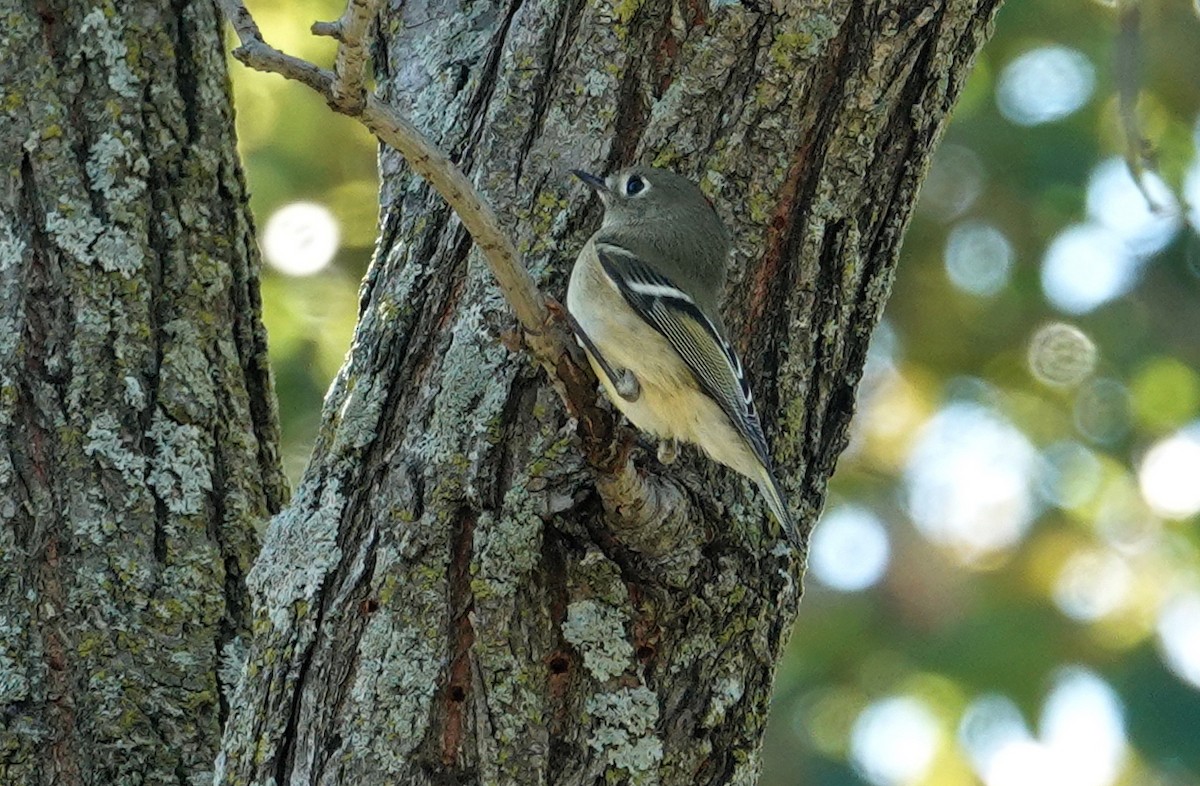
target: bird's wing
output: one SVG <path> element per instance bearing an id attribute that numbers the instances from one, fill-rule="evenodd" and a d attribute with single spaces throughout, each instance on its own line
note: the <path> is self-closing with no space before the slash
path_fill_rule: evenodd
<path id="1" fill-rule="evenodd" d="M 753 397 L 740 360 L 723 333 L 689 295 L 627 248 L 608 242 L 596 242 L 596 250 L 603 269 L 630 306 L 665 338 L 691 371 L 702 389 L 716 401 L 768 471 L 772 465 L 766 440 L 753 404 Z"/>

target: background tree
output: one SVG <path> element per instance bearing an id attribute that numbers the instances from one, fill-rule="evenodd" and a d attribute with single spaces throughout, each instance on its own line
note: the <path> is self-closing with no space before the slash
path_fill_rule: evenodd
<path id="1" fill-rule="evenodd" d="M 5 784 L 202 783 L 210 773 L 227 704 L 218 681 L 223 651 L 246 628 L 248 607 L 243 581 L 257 549 L 256 526 L 285 502 L 286 488 L 278 456 L 278 429 L 259 314 L 258 258 L 234 141 L 225 62 L 215 9 L 207 2 L 167 4 L 134 0 L 118 4 L 66 1 L 5 4 L 0 35 L 0 501 L 0 781 Z"/>

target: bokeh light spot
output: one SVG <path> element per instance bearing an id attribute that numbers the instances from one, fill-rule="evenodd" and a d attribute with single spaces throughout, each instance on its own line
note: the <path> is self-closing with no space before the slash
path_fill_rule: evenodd
<path id="1" fill-rule="evenodd" d="M 797 735 L 807 738 L 817 750 L 829 757 L 846 758 L 852 728 L 865 703 L 864 697 L 856 690 L 842 686 L 830 686 L 811 693 L 800 703 L 792 717 L 792 726 Z"/>
<path id="2" fill-rule="evenodd" d="M 814 531 L 810 551 L 809 569 L 815 578 L 832 589 L 849 592 L 862 590 L 876 583 L 886 571 L 890 553 L 889 540 L 885 526 L 872 511 L 858 506 L 842 505 L 826 512 Z"/>
<path id="3" fill-rule="evenodd" d="M 1082 314 L 1093 310 L 1103 304 L 1128 292 L 1136 282 L 1141 261 L 1127 249 L 1120 236 L 1110 229 L 1097 223 L 1072 225 L 1058 234 L 1048 247 L 1043 260 L 1041 278 L 1043 290 L 1050 302 L 1057 308 L 1067 313 Z"/>
<path id="4" fill-rule="evenodd" d="M 1068 777 L 1054 782 L 1077 784 L 1081 786 L 1107 786 L 1115 782 L 1120 772 L 1126 752 L 1124 710 L 1116 693 L 1104 680 L 1089 670 L 1079 667 L 1069 667 L 1060 672 L 1042 710 L 1039 727 L 1041 741 L 1051 752 L 1058 765 L 1057 769 Z"/>
<path id="5" fill-rule="evenodd" d="M 1132 408 L 1138 422 L 1161 432 L 1181 426 L 1200 408 L 1200 376 L 1191 368 L 1175 358 L 1159 356 L 1151 359 L 1139 368 L 1130 385 Z"/>
<path id="6" fill-rule="evenodd" d="M 1148 505 L 1158 514 L 1167 518 L 1182 519 L 1200 513 L 1200 483 L 1197 478 L 1200 471 L 1200 423 L 1196 423 L 1153 445 L 1142 460 L 1138 474 L 1141 491 Z"/>
<path id="7" fill-rule="evenodd" d="M 1074 387 L 1093 373 L 1097 362 L 1097 350 L 1091 339 L 1074 325 L 1058 322 L 1045 325 L 1037 330 L 1030 341 L 1027 353 L 1027 361 L 1031 374 L 1042 383 L 1055 387 Z"/>
<path id="8" fill-rule="evenodd" d="M 1119 553 L 1127 556 L 1140 554 L 1159 547 L 1162 529 L 1161 522 L 1154 517 L 1145 502 L 1135 478 L 1122 467 L 1120 470 L 1106 474 L 1102 488 L 1095 502 L 1093 524 L 1097 533 Z"/>
<path id="9" fill-rule="evenodd" d="M 1123 438 L 1128 432 L 1130 425 L 1130 403 L 1128 391 L 1120 381 L 1103 377 L 1089 380 L 1080 387 L 1076 396 L 1073 411 L 1074 424 L 1078 432 L 1096 444 L 1111 444 Z"/>
<path id="10" fill-rule="evenodd" d="M 1061 765 L 1044 745 L 1032 740 L 1012 741 L 997 752 L 984 776 L 984 780 L 987 786 L 1059 786 L 1065 783 L 1072 783 L 1069 773 L 1062 770 Z"/>
<path id="11" fill-rule="evenodd" d="M 1040 738 L 1033 737 L 1015 704 L 1007 697 L 991 694 L 979 698 L 968 707 L 959 725 L 958 737 L 976 772 L 987 786 L 1109 786 L 1117 780 L 1126 752 L 1123 709 L 1113 689 L 1092 672 L 1077 666 L 1060 671 L 1043 705 L 1040 721 Z"/>
<path id="12" fill-rule="evenodd" d="M 278 270 L 289 275 L 300 276 L 310 275 L 324 269 L 332 260 L 339 246 L 339 230 L 337 222 L 331 212 L 322 205 L 308 202 L 297 202 L 286 205 L 274 212 L 267 222 L 262 241 L 263 249 L 268 262 Z"/>
<path id="13" fill-rule="evenodd" d="M 883 699 L 870 705 L 857 718 L 851 733 L 851 753 L 854 763 L 870 781 L 878 786 L 896 786 L 917 781 L 925 775 L 940 745 L 940 733 L 936 719 L 924 703 L 912 697 L 900 696 Z"/>
<path id="14" fill-rule="evenodd" d="M 1051 303 L 1064 312 L 1081 315 L 1125 294 L 1136 285 L 1146 258 L 1165 248 L 1181 226 L 1178 204 L 1167 185 L 1155 174 L 1146 172 L 1141 181 L 1154 203 L 1152 207 L 1121 158 L 1110 158 L 1097 165 L 1090 176 L 1087 192 L 1088 222 L 1071 226 L 1059 233 L 1047 248 L 1042 265 L 1042 288 Z"/>
<path id="15" fill-rule="evenodd" d="M 1158 175 L 1152 172 L 1143 173 L 1141 180 L 1146 194 L 1135 181 L 1124 159 L 1115 157 L 1099 163 L 1090 176 L 1087 191 L 1087 208 L 1089 216 L 1118 235 L 1132 254 L 1142 256 L 1154 254 L 1167 245 L 1180 227 L 1179 207 L 1170 189 Z M 1147 193 L 1154 205 L 1147 201 Z"/>
<path id="16" fill-rule="evenodd" d="M 1014 259 L 1014 252 L 1011 244 L 1003 232 L 989 224 L 970 220 L 957 226 L 948 235 L 944 257 L 947 274 L 952 283 L 960 289 L 974 295 L 987 297 L 995 295 L 1007 285 Z"/>
<path id="17" fill-rule="evenodd" d="M 958 728 L 958 741 L 967 754 L 976 772 L 983 776 L 995 771 L 998 760 L 1009 747 L 1032 741 L 1032 737 L 1018 708 L 1009 698 L 996 694 L 987 694 L 973 701 L 964 712 Z"/>
<path id="18" fill-rule="evenodd" d="M 959 145 L 947 144 L 940 147 L 935 154 L 929 171 L 922 185 L 917 210 L 942 221 L 951 221 L 969 210 L 983 192 L 985 180 L 985 172 L 978 156 L 972 149 Z"/>
<path id="19" fill-rule="evenodd" d="M 1053 592 L 1055 603 L 1063 613 L 1075 620 L 1087 622 L 1102 618 L 1116 611 L 1126 602 L 1133 587 L 1133 573 L 1125 561 L 1117 554 L 1109 550 L 1088 550 L 1077 551 L 1067 560 L 1057 578 Z"/>
<path id="20" fill-rule="evenodd" d="M 1005 66 L 998 81 L 996 98 L 999 110 L 1009 121 L 1022 126 L 1033 126 L 1065 118 L 1085 105 L 1091 96 L 1095 85 L 1094 69 L 1088 58 L 1078 51 L 1064 46 L 1055 45 L 1037 48 L 1020 55 Z"/>
<path id="21" fill-rule="evenodd" d="M 1044 498 L 1056 507 L 1069 510 L 1081 508 L 1092 500 L 1100 489 L 1102 481 L 1102 469 L 1100 461 L 1092 451 L 1076 441 L 1062 441 L 1049 446 L 1043 451 L 1040 478 L 1040 489 Z"/>
<path id="22" fill-rule="evenodd" d="M 1037 455 L 1023 433 L 998 414 L 974 403 L 954 403 L 941 410 L 925 425 L 909 458 L 905 473 L 909 511 L 919 530 L 933 541 L 950 547 L 963 562 L 970 564 L 1014 545 L 1024 536 L 1033 516 L 1031 477 Z"/>
<path id="23" fill-rule="evenodd" d="M 1157 628 L 1160 649 L 1167 665 L 1179 678 L 1200 689 L 1200 593 L 1194 591 L 1177 596 L 1165 604 L 1159 614 Z"/>

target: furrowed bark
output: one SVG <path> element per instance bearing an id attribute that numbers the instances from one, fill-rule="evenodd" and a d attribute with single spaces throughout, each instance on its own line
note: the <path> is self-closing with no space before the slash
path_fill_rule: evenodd
<path id="1" fill-rule="evenodd" d="M 350 356 L 330 392 L 315 454 L 292 505 L 273 522 L 249 582 L 255 599 L 254 639 L 217 772 L 221 783 L 753 784 L 774 670 L 800 598 L 800 560 L 788 554 L 750 486 L 693 454 L 665 470 L 647 452 L 640 465 L 681 483 L 706 539 L 675 541 L 674 530 L 638 532 L 636 542 L 610 526 L 560 401 L 525 355 L 504 348 L 515 323 L 476 248 L 444 204 L 395 154 L 381 155 L 384 216 L 378 252 L 362 288 L 361 317 Z M 846 432 L 867 343 L 890 286 L 898 247 L 927 163 L 999 0 L 712 4 L 526 1 L 391 3 L 380 22 L 376 56 L 381 98 L 401 109 L 467 172 L 507 225 L 544 292 L 561 298 L 571 261 L 599 218 L 598 206 L 565 173 L 573 166 L 606 171 L 637 160 L 671 167 L 701 180 L 738 239 L 726 315 L 752 376 L 785 485 L 807 531 L 815 520 Z"/>
<path id="2" fill-rule="evenodd" d="M 0 782 L 20 786 L 130 783 L 191 784 L 210 782 L 228 700 L 218 674 L 236 678 L 241 660 L 234 641 L 247 627 L 249 607 L 243 581 L 257 549 L 256 526 L 283 505 L 287 492 L 278 457 L 278 427 L 259 312 L 258 257 L 234 144 L 225 61 L 216 11 L 208 2 L 57 2 L 6 4 L 0 35 L 0 451 Z"/>

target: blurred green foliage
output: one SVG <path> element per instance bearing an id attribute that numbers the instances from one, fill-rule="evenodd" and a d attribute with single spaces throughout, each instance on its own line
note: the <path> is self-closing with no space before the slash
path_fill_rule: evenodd
<path id="1" fill-rule="evenodd" d="M 832 485 L 826 517 L 817 531 L 800 623 L 778 677 L 763 784 L 911 784 L 1013 786 L 1029 784 L 1200 784 L 1200 377 L 1200 7 L 1166 0 L 1142 3 L 1139 117 L 1156 153 L 1158 214 L 1149 211 L 1117 162 L 1125 155 L 1114 71 L 1119 9 L 1100 0 L 1010 1 L 1001 11 L 933 165 L 904 247 L 894 292 L 872 350 L 851 443 Z M 304 88 L 233 65 L 239 136 L 260 228 L 284 205 L 304 200 L 330 211 L 341 236 L 330 265 L 308 277 L 265 271 L 263 296 L 284 430 L 286 470 L 297 479 L 317 428 L 321 399 L 348 346 L 357 310 L 357 287 L 375 241 L 376 144 L 357 124 L 333 114 Z M 287 51 L 327 63 L 333 48 L 307 33 L 311 20 L 336 18 L 343 3 L 258 1 L 254 10 L 269 40 Z"/>
<path id="2" fill-rule="evenodd" d="M 261 234 L 270 217 L 281 207 L 301 200 L 322 205 L 332 213 L 340 231 L 340 244 L 330 264 L 313 276 L 289 276 L 267 265 L 262 284 L 264 315 L 270 338 L 270 355 L 280 402 L 285 469 L 294 484 L 306 464 L 316 434 L 323 395 L 346 354 L 357 315 L 357 286 L 367 268 L 376 236 L 378 203 L 377 142 L 359 123 L 330 111 L 323 101 L 304 86 L 230 62 L 239 144 L 251 194 L 250 204 Z M 314 37 L 308 30 L 313 21 L 337 19 L 346 4 L 335 0 L 311 0 L 300 5 L 272 0 L 254 3 L 253 12 L 267 40 L 289 54 L 329 64 L 336 48 L 331 39 Z"/>

